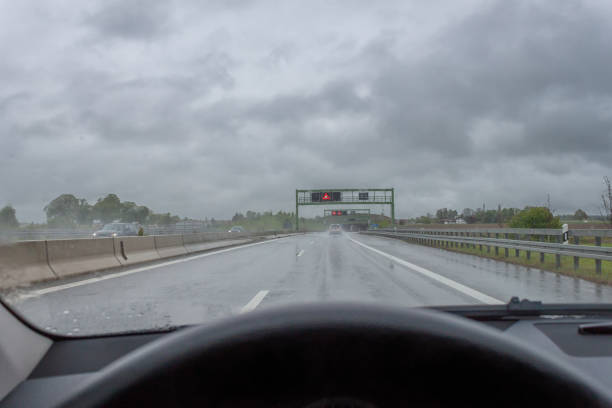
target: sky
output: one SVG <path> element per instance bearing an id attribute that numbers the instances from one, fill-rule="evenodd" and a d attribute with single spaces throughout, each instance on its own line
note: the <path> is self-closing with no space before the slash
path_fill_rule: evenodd
<path id="1" fill-rule="evenodd" d="M 43 207 L 58 195 L 69 192 L 92 202 L 110 192 L 158 211 L 194 218 L 229 218 L 237 211 L 293 210 L 296 188 L 395 187 L 398 218 L 414 217 L 440 208 L 519 207 L 545 204 L 548 194 L 557 213 L 572 213 L 579 207 L 598 215 L 604 175 L 612 176 L 612 4 L 605 1 L 384 1 L 225 1 L 65 0 L 50 2 L 0 0 L 0 205 L 14 205 L 20 221 L 45 221 Z"/>

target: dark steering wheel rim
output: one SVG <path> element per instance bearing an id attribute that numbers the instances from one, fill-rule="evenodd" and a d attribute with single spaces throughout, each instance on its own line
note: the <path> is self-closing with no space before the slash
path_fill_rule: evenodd
<path id="1" fill-rule="evenodd" d="M 81 384 L 77 391 L 58 406 L 65 407 L 83 407 L 106 406 L 112 401 L 119 401 L 133 389 L 143 384 L 154 382 L 161 373 L 170 370 L 181 370 L 182 366 L 197 360 L 204 360 L 214 354 L 224 353 L 227 358 L 231 358 L 233 350 L 246 347 L 253 347 L 252 354 L 257 355 L 257 347 L 271 342 L 288 334 L 297 333 L 302 337 L 319 333 L 335 333 L 332 337 L 348 332 L 357 340 L 361 334 L 381 338 L 388 335 L 403 342 L 425 341 L 439 348 L 461 346 L 463 350 L 475 350 L 475 355 L 487 355 L 491 361 L 506 361 L 534 372 L 547 383 L 553 384 L 583 406 L 612 406 L 612 399 L 606 390 L 574 367 L 546 352 L 534 350 L 520 340 L 505 335 L 501 332 L 461 317 L 425 309 L 400 309 L 389 307 L 359 304 L 325 304 L 287 307 L 254 312 L 210 324 L 182 329 L 132 352 L 107 366 L 92 378 Z"/>

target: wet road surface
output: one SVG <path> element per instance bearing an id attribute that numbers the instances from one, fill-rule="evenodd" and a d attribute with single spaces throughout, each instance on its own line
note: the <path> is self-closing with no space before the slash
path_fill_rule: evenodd
<path id="1" fill-rule="evenodd" d="M 124 270 L 118 273 L 84 278 L 80 281 L 48 287 L 40 286 L 21 291 L 8 299 L 31 322 L 52 332 L 74 335 L 141 330 L 205 322 L 255 309 L 307 302 L 348 301 L 382 303 L 402 306 L 447 305 L 506 302 L 513 296 L 552 302 L 612 302 L 612 287 L 535 269 L 380 237 L 346 233 L 338 236 L 323 234 L 298 235 Z"/>

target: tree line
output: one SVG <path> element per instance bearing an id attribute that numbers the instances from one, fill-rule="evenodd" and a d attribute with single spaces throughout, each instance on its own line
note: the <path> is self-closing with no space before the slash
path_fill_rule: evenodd
<path id="1" fill-rule="evenodd" d="M 168 225 L 180 221 L 181 217 L 168 213 L 158 215 L 146 206 L 129 201 L 123 201 L 115 194 L 108 194 L 102 198 L 98 198 L 94 204 L 90 204 L 86 199 L 76 197 L 72 194 L 61 194 L 44 207 L 48 226 L 65 226 L 90 225 L 96 220 L 106 224 L 115 221 L 146 224 Z"/>
<path id="2" fill-rule="evenodd" d="M 76 197 L 72 194 L 61 194 L 44 207 L 48 226 L 64 226 L 91 225 L 95 219 L 105 223 L 117 220 L 124 222 L 133 222 L 144 224 L 170 225 L 181 220 L 179 216 L 168 213 L 157 214 L 146 206 L 129 201 L 121 201 L 116 194 L 108 194 L 104 197 L 99 199 L 93 204 L 89 204 L 86 199 Z M 441 208 L 436 211 L 435 215 L 430 213 L 422 216 L 406 220 L 409 223 L 430 224 L 434 223 L 455 222 L 459 219 L 468 224 L 482 223 L 487 224 L 496 223 L 500 226 L 504 224 L 517 225 L 527 219 L 532 219 L 531 224 L 557 225 L 560 217 L 554 217 L 549 204 L 545 207 L 527 207 L 522 210 L 515 208 L 502 208 L 500 204 L 496 209 L 486 209 L 484 203 L 481 209 L 464 208 L 461 213 L 453 209 Z M 246 214 L 236 213 L 232 218 L 232 223 L 254 223 L 266 219 L 274 218 L 276 223 L 280 222 L 284 228 L 290 228 L 293 219 L 294 213 L 279 211 L 276 215 L 271 212 L 260 213 L 248 210 Z M 605 188 L 601 195 L 601 206 L 602 212 L 599 218 L 608 221 L 612 227 L 612 183 L 608 177 L 603 177 Z M 15 228 L 19 226 L 16 211 L 11 205 L 7 205 L 0 210 L 0 228 Z M 581 209 L 577 209 L 572 218 L 576 220 L 585 220 L 590 217 Z M 570 215 L 563 215 L 562 219 L 572 219 Z M 537 213 L 537 221 L 532 221 Z M 211 225 L 216 222 L 212 218 Z"/>
<path id="3" fill-rule="evenodd" d="M 232 218 L 231 223 L 234 225 L 240 225 L 252 229 L 256 229 L 259 227 L 264 228 L 264 227 L 280 229 L 293 229 L 293 220 L 296 213 L 279 211 L 275 214 L 271 211 L 267 211 L 262 213 L 249 210 L 244 214 L 237 212 Z"/>
<path id="4" fill-rule="evenodd" d="M 497 224 L 501 227 L 502 225 L 507 224 L 512 228 L 560 228 L 561 224 L 560 217 L 554 216 L 551 210 L 547 207 L 526 207 L 522 210 L 515 208 L 503 208 L 499 204 L 497 209 L 486 210 L 484 204 L 483 207 L 475 210 L 470 208 L 466 208 L 460 213 L 456 210 L 444 208 L 437 210 L 435 215 L 431 214 L 408 220 L 409 223 L 429 224 L 440 223 L 455 223 L 459 221 L 469 224 L 481 223 L 484 224 Z M 576 211 L 575 215 L 583 219 L 587 217 L 586 213 L 580 209 Z"/>

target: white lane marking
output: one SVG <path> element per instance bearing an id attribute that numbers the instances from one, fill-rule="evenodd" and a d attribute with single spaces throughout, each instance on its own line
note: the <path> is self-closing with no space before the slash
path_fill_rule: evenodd
<path id="1" fill-rule="evenodd" d="M 22 295 L 19 297 L 22 299 L 39 296 L 46 294 L 68 289 L 84 285 L 129 275 L 141 272 L 164 267 L 172 265 L 219 254 L 254 246 L 273 242 L 283 238 L 277 238 L 260 242 L 242 245 L 229 248 L 192 256 L 175 260 L 138 268 L 113 274 L 79 281 L 50 287 L 32 291 Z"/>
<path id="2" fill-rule="evenodd" d="M 269 292 L 268 290 L 261 290 L 244 306 L 242 308 L 240 312 L 241 314 L 253 311 L 261 302 Z"/>
<path id="3" fill-rule="evenodd" d="M 424 268 L 401 259 L 355 240 L 349 236 L 350 240 L 359 245 L 374 252 L 391 260 L 396 263 L 415 271 L 431 279 L 435 280 L 484 303 L 489 304 L 505 304 L 505 302 L 487 295 L 483 293 L 450 279 Z"/>
<path id="4" fill-rule="evenodd" d="M 298 257 L 303 255 L 304 254 L 304 250 L 303 249 L 299 251 L 297 255 Z"/>

